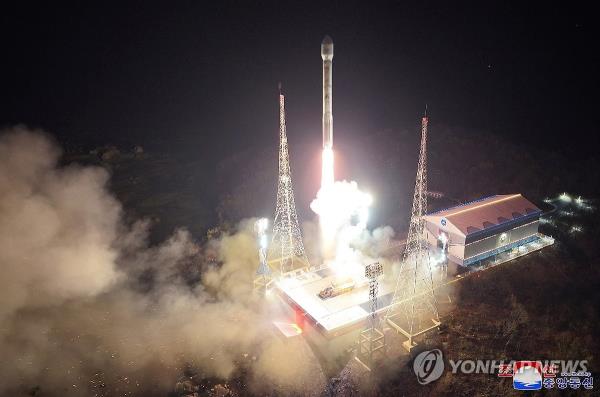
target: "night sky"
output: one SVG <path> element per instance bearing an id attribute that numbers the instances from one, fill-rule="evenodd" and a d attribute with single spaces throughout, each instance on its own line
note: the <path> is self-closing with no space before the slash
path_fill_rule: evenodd
<path id="1" fill-rule="evenodd" d="M 598 145 L 598 73 L 600 64 L 595 39 L 598 33 L 593 10 L 572 2 L 556 8 L 548 2 L 536 5 L 522 2 L 496 5 L 419 2 L 419 6 L 398 3 L 345 2 L 239 2 L 181 2 L 150 5 L 147 1 L 112 6 L 79 4 L 61 7 L 55 3 L 3 6 L 0 20 L 2 56 L 0 126 L 22 123 L 50 131 L 63 145 L 136 144 L 188 153 L 214 160 L 254 144 L 272 144 L 277 127 L 277 81 L 282 81 L 287 97 L 290 138 L 319 145 L 321 124 L 321 73 L 320 42 L 325 34 L 331 35 L 335 43 L 334 72 L 334 130 L 337 137 L 371 133 L 386 128 L 415 127 L 427 102 L 433 123 L 490 131 L 535 149 L 538 145 L 572 154 L 594 154 Z"/>

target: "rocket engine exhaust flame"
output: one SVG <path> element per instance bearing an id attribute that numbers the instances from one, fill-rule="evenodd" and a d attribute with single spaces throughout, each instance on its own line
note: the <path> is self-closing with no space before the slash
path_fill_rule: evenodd
<path id="1" fill-rule="evenodd" d="M 334 181 L 334 154 L 332 148 L 323 148 L 322 155 L 322 180 L 321 187 L 323 188 L 332 185 Z"/>

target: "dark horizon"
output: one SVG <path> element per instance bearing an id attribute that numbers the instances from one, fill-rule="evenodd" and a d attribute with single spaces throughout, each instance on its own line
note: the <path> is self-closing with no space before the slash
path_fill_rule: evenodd
<path id="1" fill-rule="evenodd" d="M 284 7 L 264 2 L 251 7 L 206 5 L 192 2 L 170 7 L 152 6 L 140 3 L 118 8 L 79 5 L 66 11 L 48 5 L 35 9 L 14 5 L 3 12 L 1 34 L 6 61 L 2 67 L 3 100 L 0 109 L 0 126 L 22 123 L 51 132 L 64 145 L 138 144 L 187 153 L 215 161 L 252 145 L 276 145 L 277 113 L 277 83 L 282 80 L 287 100 L 290 141 L 319 145 L 321 124 L 321 75 L 320 42 L 326 33 L 332 36 L 335 46 L 333 81 L 334 132 L 336 139 L 348 139 L 386 129 L 415 128 L 427 103 L 432 123 L 477 131 L 488 131 L 519 144 L 566 153 L 575 158 L 595 154 L 598 143 L 597 122 L 598 54 L 592 50 L 598 27 L 590 21 L 591 11 L 574 4 L 565 9 L 546 5 L 472 5 L 461 8 L 449 4 L 420 6 L 383 4 L 369 7 L 336 3 Z"/>

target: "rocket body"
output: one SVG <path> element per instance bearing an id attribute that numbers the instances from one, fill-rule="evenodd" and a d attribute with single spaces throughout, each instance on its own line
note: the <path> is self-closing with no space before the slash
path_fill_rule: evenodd
<path id="1" fill-rule="evenodd" d="M 333 129 L 332 106 L 332 70 L 333 48 L 333 42 L 330 36 L 325 36 L 321 45 L 321 54 L 323 62 L 323 117 L 322 122 L 323 144 L 323 149 L 333 149 Z"/>

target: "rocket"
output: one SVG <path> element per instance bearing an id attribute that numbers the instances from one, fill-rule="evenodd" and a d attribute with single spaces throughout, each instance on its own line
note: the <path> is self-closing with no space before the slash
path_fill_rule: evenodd
<path id="1" fill-rule="evenodd" d="M 323 62 L 323 110 L 322 129 L 323 139 L 322 162 L 322 176 L 321 187 L 331 186 L 334 182 L 333 126 L 332 109 L 332 73 L 333 43 L 332 38 L 326 35 L 321 44 L 321 55 Z"/>
<path id="2" fill-rule="evenodd" d="M 326 35 L 321 44 L 321 55 L 323 62 L 323 117 L 322 122 L 323 144 L 323 149 L 333 149 L 333 129 L 332 106 L 332 70 L 333 48 L 333 42 L 330 36 Z"/>

